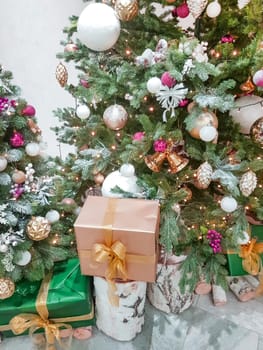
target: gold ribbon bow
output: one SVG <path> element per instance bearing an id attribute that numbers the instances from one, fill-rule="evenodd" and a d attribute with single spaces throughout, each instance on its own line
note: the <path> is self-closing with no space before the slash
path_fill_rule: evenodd
<path id="1" fill-rule="evenodd" d="M 108 263 L 108 267 L 105 274 L 106 279 L 109 284 L 109 298 L 112 305 L 119 306 L 119 299 L 115 293 L 117 289 L 115 284 L 113 280 L 120 277 L 123 281 L 127 280 L 127 274 L 125 258 L 126 256 L 126 247 L 121 241 L 117 241 L 112 244 L 108 246 L 104 244 L 97 243 L 93 245 L 92 252 L 92 256 L 95 261 L 99 263 Z"/>
<path id="2" fill-rule="evenodd" d="M 241 245 L 240 250 L 239 256 L 242 258 L 242 263 L 243 269 L 252 275 L 257 275 L 259 274 L 260 283 L 257 289 L 256 290 L 256 294 L 258 295 L 263 293 L 263 278 L 262 261 L 259 253 L 263 253 L 263 243 L 257 243 L 255 238 L 252 238 L 250 242 L 249 243 L 245 245 Z"/>
<path id="3" fill-rule="evenodd" d="M 46 304 L 49 286 L 52 274 L 50 272 L 45 278 L 42 283 L 37 297 L 36 303 L 36 307 L 38 314 L 22 313 L 12 318 L 9 323 L 10 327 L 14 334 L 18 335 L 23 333 L 29 329 L 29 335 L 32 337 L 34 333 L 39 329 L 43 328 L 45 333 L 46 341 L 46 350 L 55 350 L 55 340 L 57 340 L 61 346 L 65 345 L 61 343 L 60 328 L 72 329 L 71 325 L 63 323 L 56 323 L 53 321 L 48 319 L 49 313 Z M 70 346 L 72 335 L 68 341 L 68 346 Z"/>

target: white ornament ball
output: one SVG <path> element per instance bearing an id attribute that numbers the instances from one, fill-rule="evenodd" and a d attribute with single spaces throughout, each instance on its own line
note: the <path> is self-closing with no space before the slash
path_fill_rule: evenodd
<path id="1" fill-rule="evenodd" d="M 101 3 L 91 3 L 83 10 L 79 17 L 77 25 L 77 33 L 78 37 L 82 43 L 86 45 L 90 49 L 96 51 L 104 51 L 110 49 L 117 41 L 119 37 L 120 31 L 120 22 L 113 8 L 105 4 Z"/>
<path id="2" fill-rule="evenodd" d="M 229 196 L 226 196 L 222 198 L 220 205 L 222 209 L 223 210 L 228 213 L 230 213 L 236 210 L 237 208 L 237 202 L 234 198 Z"/>
<path id="3" fill-rule="evenodd" d="M 259 87 L 263 87 L 263 69 L 261 69 L 257 71 L 253 76 L 253 81 L 255 85 Z"/>
<path id="4" fill-rule="evenodd" d="M 243 238 L 239 238 L 237 239 L 237 243 L 241 245 L 247 244 L 249 242 L 250 238 L 249 234 L 245 231 L 243 231 Z"/>
<path id="5" fill-rule="evenodd" d="M 202 141 L 209 142 L 213 141 L 216 138 L 217 134 L 217 129 L 215 127 L 211 126 L 203 126 L 200 130 L 199 134 Z"/>
<path id="6" fill-rule="evenodd" d="M 160 79 L 157 77 L 153 77 L 149 79 L 147 83 L 147 90 L 151 93 L 158 93 L 162 84 Z"/>
<path id="7" fill-rule="evenodd" d="M 8 250 L 8 245 L 4 244 L 0 244 L 0 252 L 2 253 L 6 253 Z"/>
<path id="8" fill-rule="evenodd" d="M 104 122 L 107 126 L 109 128 L 113 130 L 119 130 L 123 128 L 126 124 L 128 119 L 128 114 L 126 110 L 121 105 L 115 104 L 110 106 L 104 111 L 103 118 Z"/>
<path id="9" fill-rule="evenodd" d="M 125 164 L 125 168 L 122 168 L 122 172 L 119 170 L 113 172 L 108 175 L 105 179 L 102 185 L 101 191 L 103 196 L 106 197 L 121 198 L 123 194 L 111 192 L 113 191 L 111 190 L 117 186 L 123 190 L 123 191 L 128 192 L 135 194 L 140 192 L 140 188 L 137 184 L 137 177 L 135 174 L 134 167 L 130 164 Z"/>
<path id="10" fill-rule="evenodd" d="M 5 157 L 1 156 L 0 157 L 0 172 L 5 170 L 6 168 L 8 163 Z"/>
<path id="11" fill-rule="evenodd" d="M 235 122 L 240 124 L 241 128 L 240 129 L 241 133 L 245 134 L 249 134 L 251 128 L 255 121 L 262 117 L 263 116 L 263 112 L 262 108 L 261 103 L 263 103 L 263 98 L 260 97 L 255 95 L 246 95 L 248 96 L 243 96 L 237 99 L 236 102 L 236 108 L 235 108 L 229 112 Z"/>
<path id="12" fill-rule="evenodd" d="M 38 143 L 32 142 L 30 143 L 28 143 L 25 148 L 26 153 L 30 156 L 35 157 L 33 156 L 38 156 L 40 153 L 40 147 Z"/>
<path id="13" fill-rule="evenodd" d="M 45 216 L 45 217 L 48 221 L 50 223 L 54 223 L 58 221 L 59 221 L 60 217 L 60 215 L 58 211 L 54 210 L 51 210 L 47 212 Z"/>
<path id="14" fill-rule="evenodd" d="M 31 260 L 31 253 L 28 251 L 23 251 L 19 260 L 17 261 L 16 262 L 17 265 L 22 266 L 26 266 Z"/>
<path id="15" fill-rule="evenodd" d="M 83 119 L 88 119 L 90 115 L 90 108 L 86 105 L 79 105 L 76 110 L 76 114 L 80 119 L 85 120 Z"/>
<path id="16" fill-rule="evenodd" d="M 221 7 L 220 3 L 216 0 L 208 4 L 207 8 L 206 9 L 207 16 L 211 18 L 216 18 L 221 12 Z"/>

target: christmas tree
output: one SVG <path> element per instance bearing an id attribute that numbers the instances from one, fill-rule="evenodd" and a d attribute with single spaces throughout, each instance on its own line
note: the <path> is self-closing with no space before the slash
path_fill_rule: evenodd
<path id="1" fill-rule="evenodd" d="M 75 145 L 76 153 L 68 155 L 61 166 L 61 175 L 66 174 L 67 197 L 72 198 L 80 207 L 88 194 L 121 197 L 134 197 L 159 200 L 161 211 L 160 234 L 159 241 L 167 253 L 186 254 L 187 258 L 182 265 L 182 290 L 187 284 L 192 291 L 200 279 L 226 287 L 225 277 L 227 273 L 225 251 L 229 248 L 239 249 L 240 245 L 249 242 L 250 222 L 263 220 L 263 184 L 262 135 L 263 121 L 262 114 L 263 98 L 263 41 L 262 0 L 243 1 L 171 0 L 158 3 L 142 0 L 117 0 L 113 2 L 88 4 L 79 17 L 72 16 L 68 27 L 64 29 L 65 39 L 61 42 L 65 50 L 57 56 L 61 61 L 57 68 L 56 77 L 59 82 L 75 99 L 77 107 L 57 109 L 55 113 L 62 125 L 55 128 L 59 142 Z M 79 73 L 79 85 L 68 84 L 66 63 L 74 61 Z"/>
<path id="2" fill-rule="evenodd" d="M 16 289 L 15 283 L 23 279 L 30 281 L 37 281 L 42 279 L 48 270 L 52 268 L 55 261 L 63 260 L 74 254 L 72 247 L 72 223 L 67 225 L 67 214 L 63 211 L 68 204 L 61 203 L 63 191 L 59 177 L 49 176 L 49 169 L 52 164 L 48 157 L 44 153 L 45 144 L 42 139 L 41 131 L 37 124 L 35 108 L 22 98 L 20 88 L 13 84 L 13 77 L 11 72 L 1 67 L 0 72 L 0 185 L 0 210 L 0 300 L 10 297 Z M 60 220 L 60 216 L 64 216 L 63 225 Z"/>

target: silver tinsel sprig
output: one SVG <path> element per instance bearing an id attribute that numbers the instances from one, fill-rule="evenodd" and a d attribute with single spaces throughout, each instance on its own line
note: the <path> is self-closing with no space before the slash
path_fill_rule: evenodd
<path id="1" fill-rule="evenodd" d="M 1 205 L 0 206 L 0 224 L 5 225 L 9 222 L 7 220 L 6 218 L 7 214 L 6 210 L 8 206 L 8 204 L 3 204 Z"/>
<path id="2" fill-rule="evenodd" d="M 25 235 L 23 230 L 15 230 L 11 227 L 10 227 L 7 232 L 0 234 L 0 244 L 3 244 L 9 246 L 16 246 L 20 243 L 25 241 Z"/>
<path id="3" fill-rule="evenodd" d="M 3 265 L 6 272 L 12 272 L 15 268 L 15 264 L 14 266 L 13 261 L 14 255 L 13 250 L 9 249 L 11 250 L 8 250 L 8 252 L 6 252 L 4 257 L 1 261 Z"/>

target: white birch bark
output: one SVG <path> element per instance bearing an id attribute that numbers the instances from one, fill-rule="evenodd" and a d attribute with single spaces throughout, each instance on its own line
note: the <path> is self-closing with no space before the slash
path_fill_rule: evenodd
<path id="1" fill-rule="evenodd" d="M 185 256 L 177 257 L 173 256 L 168 258 L 167 260 L 162 263 L 158 263 L 157 268 L 157 273 L 156 282 L 152 283 L 148 283 L 147 290 L 147 296 L 151 304 L 158 309 L 164 312 L 169 313 L 175 313 L 177 314 L 182 312 L 191 306 L 193 301 L 193 294 L 186 291 L 183 295 L 180 291 L 179 284 L 181 277 L 181 273 L 179 269 L 181 263 L 185 258 Z"/>
<path id="2" fill-rule="evenodd" d="M 144 310 L 146 295 L 146 282 L 139 281 L 123 282 L 116 282 L 117 294 L 119 297 L 119 306 L 117 307 L 112 305 L 109 300 L 108 293 L 108 283 L 104 278 L 98 277 L 94 277 L 95 294 L 96 302 L 96 322 L 98 329 L 114 339 L 121 341 L 129 341 L 136 337 L 137 334 L 141 332 L 144 321 Z"/>

